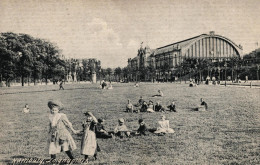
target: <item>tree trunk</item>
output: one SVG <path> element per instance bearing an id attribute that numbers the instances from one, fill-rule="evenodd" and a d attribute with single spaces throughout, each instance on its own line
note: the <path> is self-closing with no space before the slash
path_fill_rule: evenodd
<path id="1" fill-rule="evenodd" d="M 22 86 L 24 86 L 24 77 L 23 73 L 21 78 L 22 82 Z"/>
<path id="2" fill-rule="evenodd" d="M 46 75 L 45 80 L 46 86 L 48 82 L 47 81 L 48 78 L 47 77 Z"/>
<path id="3" fill-rule="evenodd" d="M 29 78 L 30 76 L 29 75 L 27 76 L 28 86 L 30 86 L 30 82 Z"/>

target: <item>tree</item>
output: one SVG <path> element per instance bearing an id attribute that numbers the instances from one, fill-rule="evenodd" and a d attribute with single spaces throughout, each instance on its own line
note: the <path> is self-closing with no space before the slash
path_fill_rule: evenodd
<path id="1" fill-rule="evenodd" d="M 106 71 L 106 72 L 109 77 L 109 81 L 111 81 L 112 68 L 111 70 L 111 68 L 107 68 Z"/>
<path id="2" fill-rule="evenodd" d="M 117 67 L 114 71 L 115 76 L 117 81 L 120 82 L 121 72 L 122 74 L 122 69 L 119 67 Z"/>

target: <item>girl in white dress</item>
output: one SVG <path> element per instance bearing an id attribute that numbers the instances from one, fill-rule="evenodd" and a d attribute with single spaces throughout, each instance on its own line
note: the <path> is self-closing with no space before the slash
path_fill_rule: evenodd
<path id="1" fill-rule="evenodd" d="M 96 126 L 98 122 L 94 115 L 90 112 L 84 112 L 85 116 L 86 116 L 86 120 L 84 121 L 82 125 L 83 127 L 83 135 L 81 143 L 81 154 L 85 156 L 85 162 L 87 162 L 89 156 L 94 156 L 94 159 L 97 159 L 97 152 L 99 148 L 96 139 Z"/>
<path id="2" fill-rule="evenodd" d="M 48 104 L 49 109 L 50 107 L 49 122 L 50 120 L 49 127 L 50 125 L 49 134 L 50 139 L 48 140 L 49 146 L 49 155 L 50 153 L 52 159 L 56 159 L 56 154 L 57 154 L 63 151 L 67 154 L 70 159 L 74 159 L 73 158 L 71 151 L 76 149 L 76 145 L 70 133 L 67 129 L 66 127 L 70 128 L 74 134 L 78 133 L 79 131 L 74 130 L 65 113 L 60 113 L 60 110 L 64 109 L 63 108 L 63 106 L 61 102 L 57 101 L 49 101 Z"/>
<path id="3" fill-rule="evenodd" d="M 166 118 L 163 114 L 161 117 L 161 119 L 162 120 L 158 121 L 158 125 L 157 129 L 154 133 L 162 134 L 163 133 L 174 133 L 175 131 L 169 127 L 169 120 L 166 120 Z"/>

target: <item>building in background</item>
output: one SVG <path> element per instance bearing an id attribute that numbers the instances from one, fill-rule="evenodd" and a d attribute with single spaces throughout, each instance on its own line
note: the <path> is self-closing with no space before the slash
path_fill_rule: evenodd
<path id="1" fill-rule="evenodd" d="M 213 62 L 219 62 L 225 60 L 229 60 L 233 58 L 240 58 L 242 55 L 242 46 L 236 44 L 229 39 L 223 36 L 215 34 L 213 30 L 208 34 L 203 34 L 181 41 L 175 43 L 160 47 L 156 49 L 152 50 L 147 45 L 144 49 L 141 44 L 141 46 L 136 57 L 132 59 L 128 59 L 128 66 L 132 72 L 132 79 L 135 78 L 141 80 L 145 78 L 140 76 L 143 68 L 155 68 L 155 79 L 170 79 L 173 77 L 175 77 L 174 72 L 178 66 L 180 66 L 185 60 L 190 59 L 206 59 Z"/>

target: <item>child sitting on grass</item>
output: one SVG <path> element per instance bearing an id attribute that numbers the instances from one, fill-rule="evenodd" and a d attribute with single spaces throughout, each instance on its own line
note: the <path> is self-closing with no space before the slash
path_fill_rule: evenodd
<path id="1" fill-rule="evenodd" d="M 141 112 L 147 112 L 148 106 L 147 102 L 145 101 L 144 101 L 140 109 Z"/>
<path id="2" fill-rule="evenodd" d="M 25 104 L 25 107 L 23 109 L 23 113 L 29 113 L 30 109 L 29 111 L 29 107 L 28 104 Z"/>
<path id="3" fill-rule="evenodd" d="M 163 97 L 163 92 L 160 90 L 158 90 L 158 94 L 151 96 L 154 97 Z"/>
<path id="4" fill-rule="evenodd" d="M 151 112 L 150 113 L 154 112 L 154 105 L 152 101 L 150 100 L 148 105 L 147 112 Z"/>
<path id="5" fill-rule="evenodd" d="M 175 131 L 169 127 L 169 120 L 166 120 L 166 118 L 163 114 L 161 117 L 161 119 L 162 120 L 158 121 L 158 126 L 156 131 L 153 132 L 160 135 L 163 135 L 167 133 L 174 133 Z"/>
<path id="6" fill-rule="evenodd" d="M 49 116 L 50 126 L 49 132 L 50 136 L 49 143 L 49 155 L 50 153 L 52 159 L 56 159 L 56 154 L 62 152 L 63 150 L 67 154 L 70 159 L 75 159 L 72 155 L 71 151 L 76 149 L 76 145 L 71 135 L 67 129 L 67 127 L 71 129 L 74 134 L 76 134 L 80 132 L 73 129 L 72 124 L 71 124 L 66 115 L 66 114 L 60 112 L 63 108 L 63 106 L 61 102 L 57 101 L 49 101 L 48 104 L 49 109 L 50 107 L 50 112 Z"/>
<path id="7" fill-rule="evenodd" d="M 115 135 L 121 138 L 126 137 L 124 136 L 128 137 L 130 136 L 130 132 L 125 124 L 125 122 L 123 118 L 120 118 L 118 121 L 118 125 L 115 127 L 114 132 Z"/>
<path id="8" fill-rule="evenodd" d="M 156 112 L 165 112 L 165 110 L 160 103 L 161 102 L 157 102 L 154 109 L 155 109 Z"/>
<path id="9" fill-rule="evenodd" d="M 166 107 L 168 108 L 170 112 L 177 112 L 176 109 L 175 102 L 170 102 L 172 103 L 168 106 Z"/>
<path id="10" fill-rule="evenodd" d="M 96 126 L 96 137 L 99 138 L 107 139 L 108 138 L 112 138 L 112 135 L 108 133 L 105 129 L 103 125 L 105 120 L 103 119 L 98 119 L 98 122 Z"/>
<path id="11" fill-rule="evenodd" d="M 135 104 L 135 107 L 139 107 L 142 106 L 144 101 L 142 96 L 140 96 L 140 99 L 139 99 L 137 104 Z"/>
<path id="12" fill-rule="evenodd" d="M 136 133 L 134 134 L 139 135 L 147 135 L 147 132 L 148 130 L 144 121 L 142 120 L 144 119 L 139 119 L 138 123 L 139 121 L 139 127 Z"/>
<path id="13" fill-rule="evenodd" d="M 208 105 L 207 104 L 203 99 L 202 97 L 200 100 L 201 102 L 199 106 L 195 108 L 194 107 L 194 111 L 204 111 L 208 110 Z"/>

